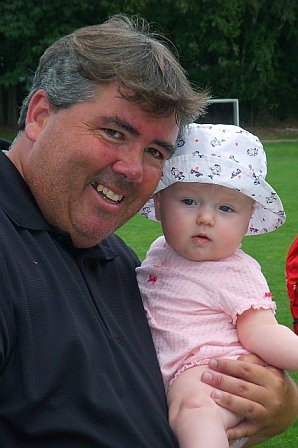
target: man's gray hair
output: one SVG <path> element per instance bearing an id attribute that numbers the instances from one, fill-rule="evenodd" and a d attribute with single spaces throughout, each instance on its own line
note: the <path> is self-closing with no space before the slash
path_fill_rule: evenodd
<path id="1" fill-rule="evenodd" d="M 19 126 L 21 130 L 25 128 L 26 115 L 30 101 L 35 92 L 42 89 L 47 93 L 51 106 L 56 110 L 69 107 L 77 103 L 89 101 L 95 98 L 99 91 L 99 86 L 115 82 L 119 85 L 119 91 L 122 97 L 137 104 L 141 109 L 155 116 L 167 116 L 174 113 L 178 124 L 181 127 L 193 121 L 204 111 L 208 98 L 208 94 L 192 87 L 185 74 L 183 69 L 173 54 L 167 47 L 163 39 L 150 32 L 148 23 L 140 18 L 132 19 L 122 15 L 117 15 L 101 24 L 81 28 L 68 35 L 61 38 L 48 48 L 41 57 L 34 78 L 32 87 L 22 106 L 19 119 Z"/>

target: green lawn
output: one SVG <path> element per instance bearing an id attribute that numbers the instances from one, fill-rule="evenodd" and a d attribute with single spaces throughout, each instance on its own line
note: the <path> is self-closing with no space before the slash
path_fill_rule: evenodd
<path id="1" fill-rule="evenodd" d="M 267 155 L 269 172 L 267 179 L 277 191 L 283 202 L 287 216 L 286 224 L 276 231 L 269 234 L 245 237 L 242 248 L 258 260 L 261 264 L 264 272 L 276 301 L 278 310 L 277 315 L 278 320 L 291 328 L 292 322 L 289 307 L 289 302 L 286 294 L 284 268 L 288 249 L 294 237 L 298 232 L 298 216 L 297 207 L 298 177 L 296 170 L 298 163 L 298 142 L 270 143 L 264 144 Z M 159 224 L 148 220 L 140 216 L 136 216 L 117 232 L 136 252 L 141 259 L 143 259 L 150 244 L 162 232 Z M 298 448 L 298 420 L 295 425 L 282 435 L 275 438 L 269 442 L 262 444 L 261 447 Z M 298 384 L 298 372 L 291 374 Z"/>

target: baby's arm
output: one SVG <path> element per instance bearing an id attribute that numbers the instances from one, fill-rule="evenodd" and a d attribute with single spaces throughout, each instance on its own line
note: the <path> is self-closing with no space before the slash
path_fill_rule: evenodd
<path id="1" fill-rule="evenodd" d="M 285 326 L 278 324 L 271 310 L 261 309 L 249 309 L 237 317 L 237 329 L 240 341 L 245 348 L 250 352 L 258 355 L 269 364 L 282 369 L 293 370 L 298 370 L 298 337 L 290 329 Z"/>

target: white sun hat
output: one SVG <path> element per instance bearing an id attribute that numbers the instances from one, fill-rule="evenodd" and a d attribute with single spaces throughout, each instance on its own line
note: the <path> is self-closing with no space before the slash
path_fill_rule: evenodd
<path id="1" fill-rule="evenodd" d="M 199 124 L 193 123 L 185 129 L 183 138 L 178 141 L 175 153 L 165 162 L 161 179 L 155 192 L 160 191 L 177 182 L 193 182 L 215 184 L 234 189 L 255 200 L 255 209 L 250 221 L 246 235 L 254 235 L 273 231 L 282 225 L 286 218 L 282 203 L 276 192 L 265 180 L 267 169 L 266 155 L 259 138 L 238 126 L 217 124 Z M 152 198 L 140 209 L 140 214 L 156 221 L 153 198 Z"/>

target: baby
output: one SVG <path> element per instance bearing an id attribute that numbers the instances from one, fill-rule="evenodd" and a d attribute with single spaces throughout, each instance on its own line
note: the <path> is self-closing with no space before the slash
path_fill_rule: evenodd
<path id="1" fill-rule="evenodd" d="M 236 359 L 242 354 L 255 353 L 269 364 L 282 369 L 298 370 L 298 337 L 286 327 L 278 324 L 274 316 L 275 306 L 267 283 L 257 262 L 240 249 L 242 237 L 246 235 L 256 235 L 275 230 L 285 222 L 285 215 L 281 201 L 277 194 L 265 180 L 266 172 L 266 156 L 262 145 L 257 137 L 239 127 L 231 125 L 206 125 L 192 124 L 187 129 L 183 139 L 178 143 L 176 152 L 165 163 L 161 180 L 153 197 L 140 211 L 144 216 L 161 221 L 164 236 L 157 239 L 150 247 L 146 259 L 137 270 L 137 277 L 162 372 L 168 399 L 170 424 L 177 436 L 180 448 L 224 448 L 229 446 L 225 430 L 239 423 L 240 417 L 217 405 L 210 397 L 212 388 L 199 380 L 210 359 L 221 357 Z M 243 441 L 232 445 L 242 446 Z"/>

